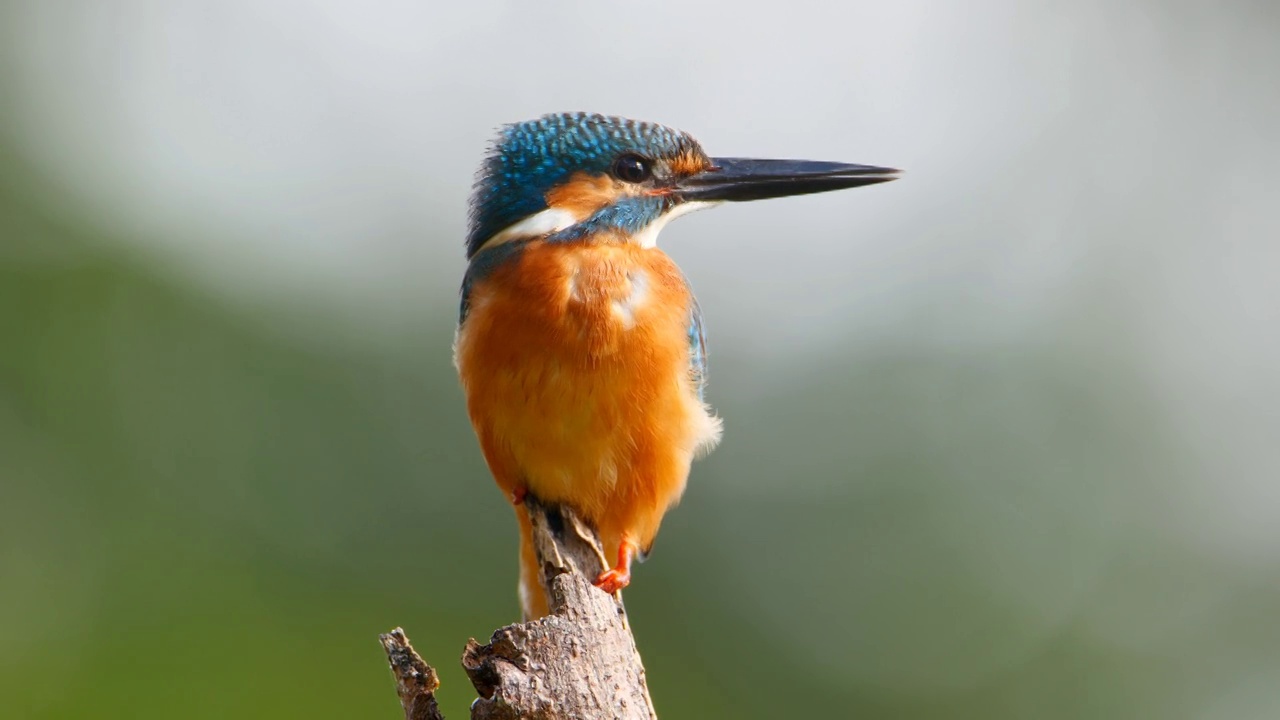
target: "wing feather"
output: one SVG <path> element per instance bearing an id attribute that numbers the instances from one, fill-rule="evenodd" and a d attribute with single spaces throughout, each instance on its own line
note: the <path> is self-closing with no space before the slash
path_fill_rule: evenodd
<path id="1" fill-rule="evenodd" d="M 697 299 L 691 293 L 690 324 L 688 330 L 688 335 L 691 373 L 697 392 L 700 401 L 705 401 L 705 390 L 707 371 L 707 347 L 702 313 Z"/>

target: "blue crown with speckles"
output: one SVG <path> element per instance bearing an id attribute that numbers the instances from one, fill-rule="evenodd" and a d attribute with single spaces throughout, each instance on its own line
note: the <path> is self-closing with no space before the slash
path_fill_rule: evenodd
<path id="1" fill-rule="evenodd" d="M 657 124 L 615 117 L 580 112 L 553 114 L 503 127 L 478 173 L 470 203 L 470 220 L 467 241 L 467 258 L 472 257 L 487 239 L 507 227 L 547 208 L 545 196 L 548 191 L 565 181 L 575 172 L 608 174 L 615 159 L 623 153 L 634 152 L 651 158 L 676 156 L 689 151 L 702 152 L 696 140 L 682 132 Z"/>

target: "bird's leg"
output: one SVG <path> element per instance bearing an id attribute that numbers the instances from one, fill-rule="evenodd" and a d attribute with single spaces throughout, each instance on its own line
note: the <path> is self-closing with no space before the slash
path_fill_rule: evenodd
<path id="1" fill-rule="evenodd" d="M 593 583 L 607 593 L 612 594 L 626 587 L 630 581 L 630 566 L 637 547 L 631 539 L 624 535 L 619 544 L 616 566 L 600 574 Z"/>

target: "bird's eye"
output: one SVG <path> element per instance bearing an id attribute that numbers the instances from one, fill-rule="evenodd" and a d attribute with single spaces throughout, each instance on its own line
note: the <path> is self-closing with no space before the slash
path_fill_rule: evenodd
<path id="1" fill-rule="evenodd" d="M 632 154 L 624 154 L 615 161 L 613 168 L 614 175 L 621 180 L 631 183 L 640 183 L 650 178 L 652 171 L 650 161 L 638 155 Z"/>

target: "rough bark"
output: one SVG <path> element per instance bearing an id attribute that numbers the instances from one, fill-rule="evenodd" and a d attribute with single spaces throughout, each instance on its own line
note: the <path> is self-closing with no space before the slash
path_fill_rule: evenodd
<path id="1" fill-rule="evenodd" d="M 407 720 L 443 720 L 434 695 L 439 683 L 436 671 L 419 657 L 401 628 L 396 628 L 389 633 L 379 636 L 397 683 L 397 691 Z"/>
<path id="2" fill-rule="evenodd" d="M 534 540 L 549 596 L 550 616 L 497 629 L 486 646 L 470 639 L 461 662 L 480 697 L 471 706 L 472 720 L 536 719 L 541 720 L 651 720 L 655 717 L 643 667 L 620 598 L 603 593 L 589 582 L 608 566 L 594 532 L 566 509 L 543 506 L 528 497 Z M 400 629 L 381 637 L 396 679 L 406 720 L 430 720 L 441 717 L 435 707 L 436 673 L 415 654 Z"/>

